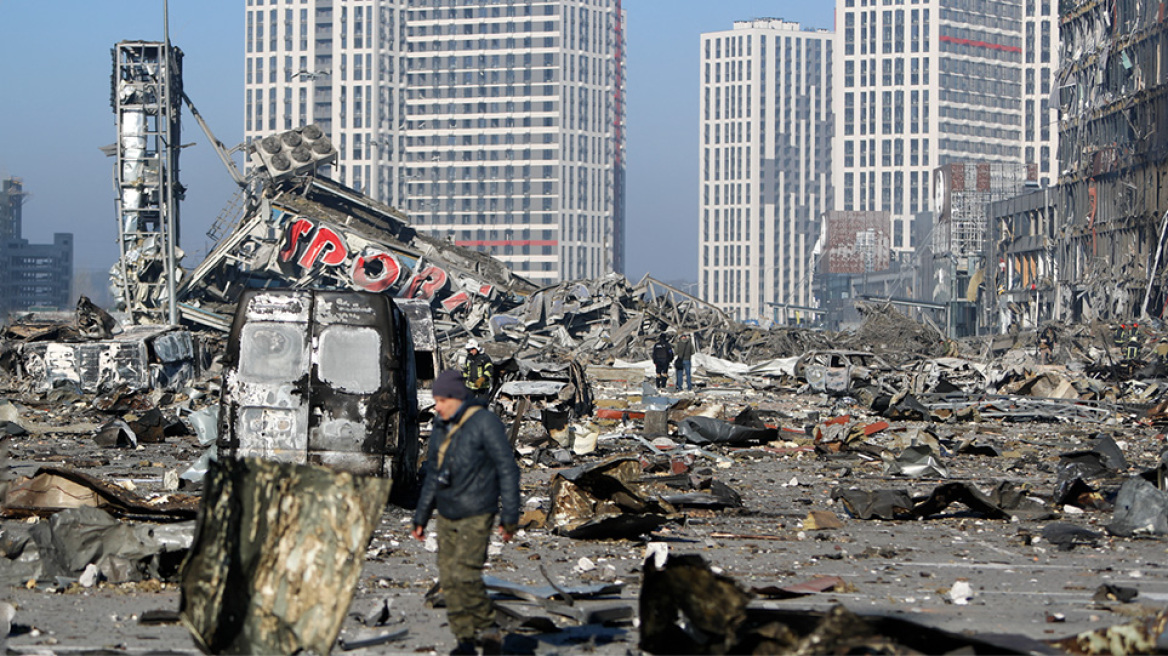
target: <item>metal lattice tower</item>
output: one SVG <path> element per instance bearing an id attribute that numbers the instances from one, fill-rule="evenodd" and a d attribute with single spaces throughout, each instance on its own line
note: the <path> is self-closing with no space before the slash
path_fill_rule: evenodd
<path id="1" fill-rule="evenodd" d="M 111 103 L 115 114 L 118 139 L 116 146 L 115 182 L 120 258 L 111 274 L 120 306 L 129 313 L 134 323 L 175 323 L 174 305 L 171 301 L 175 281 L 170 273 L 177 271 L 175 248 L 179 238 L 178 183 L 178 145 L 181 133 L 182 78 L 181 73 L 182 51 L 166 42 L 122 41 L 114 47 Z"/>

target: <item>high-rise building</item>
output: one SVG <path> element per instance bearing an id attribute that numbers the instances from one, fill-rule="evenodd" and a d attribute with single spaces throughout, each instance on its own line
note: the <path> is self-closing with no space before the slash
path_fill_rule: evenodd
<path id="1" fill-rule="evenodd" d="M 340 151 L 333 178 L 407 212 L 415 225 L 439 237 L 492 253 L 526 278 L 544 282 L 597 276 L 624 268 L 624 17 L 620 0 L 314 0 L 311 5 L 284 0 L 248 0 L 245 133 L 249 140 L 307 123 L 319 124 Z"/>
<path id="2" fill-rule="evenodd" d="M 1058 183 L 1058 102 L 1053 94 L 1058 71 L 1060 46 L 1058 4 L 1056 0 L 1024 0 L 1023 17 L 1024 36 L 1023 51 L 1023 150 L 1022 163 L 1034 166 L 1040 187 Z"/>
<path id="3" fill-rule="evenodd" d="M 26 196 L 21 178 L 6 178 L 0 181 L 0 318 L 6 318 L 9 313 L 40 309 L 65 310 L 71 307 L 71 288 L 73 277 L 73 235 L 69 233 L 54 233 L 53 244 L 31 244 L 22 236 L 22 206 Z"/>
<path id="4" fill-rule="evenodd" d="M 826 30 L 805 30 L 798 24 L 774 18 L 735 22 L 732 30 L 701 34 L 700 187 L 699 284 L 702 298 L 741 320 L 774 319 L 786 324 L 806 317 L 806 308 L 813 306 L 812 286 L 815 263 L 812 251 L 819 235 L 820 216 L 831 204 L 832 54 L 834 35 Z"/>
<path id="5" fill-rule="evenodd" d="M 339 149 L 340 157 L 331 173 L 338 180 L 381 201 L 400 207 L 404 200 L 405 94 L 408 47 L 406 41 L 407 0 L 313 0 L 309 3 L 286 0 L 246 0 L 244 137 L 250 141 L 315 122 Z"/>
<path id="6" fill-rule="evenodd" d="M 1051 0 L 841 0 L 836 12 L 840 41 L 833 64 L 836 82 L 834 100 L 836 127 L 833 146 L 835 209 L 843 211 L 882 211 L 891 213 L 892 248 L 906 256 L 915 245 L 910 218 L 920 212 L 935 209 L 930 185 L 933 169 L 953 162 L 989 162 L 1031 164 L 1048 180 L 1053 181 L 1056 133 L 1052 128 L 1056 110 L 1049 105 L 1049 93 L 1058 45 Z"/>

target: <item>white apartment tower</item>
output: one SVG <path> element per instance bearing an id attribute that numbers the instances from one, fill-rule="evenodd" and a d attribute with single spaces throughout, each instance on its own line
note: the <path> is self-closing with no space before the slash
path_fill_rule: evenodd
<path id="1" fill-rule="evenodd" d="M 806 316 L 800 308 L 813 307 L 812 276 L 815 264 L 812 252 L 819 233 L 819 220 L 832 201 L 830 164 L 833 33 L 823 30 L 805 30 L 798 24 L 773 18 L 734 22 L 733 30 L 701 34 L 700 206 L 699 279 L 701 297 L 739 320 L 775 319 L 784 324 Z"/>
<path id="2" fill-rule="evenodd" d="M 490 252 L 524 276 L 540 282 L 597 277 L 611 271 L 623 271 L 624 28 L 620 0 L 414 0 L 409 11 L 407 211 L 417 225 L 467 246 Z"/>
<path id="3" fill-rule="evenodd" d="M 624 269 L 624 13 L 618 0 L 247 0 L 247 67 L 245 136 L 250 139 L 316 121 L 340 151 L 333 177 L 405 212 L 421 230 L 494 255 L 537 283 L 597 276 Z"/>
<path id="4" fill-rule="evenodd" d="M 914 214 L 935 208 L 929 188 L 933 169 L 952 162 L 993 162 L 1034 164 L 1039 176 L 1052 180 L 1057 132 L 1050 126 L 1057 118 L 1048 97 L 1057 48 L 1057 27 L 1050 0 L 839 0 L 836 16 L 840 39 L 833 64 L 837 84 L 834 93 L 836 129 L 833 145 L 835 209 L 846 211 L 886 211 L 892 215 L 892 250 L 906 255 L 915 246 L 911 221 Z"/>

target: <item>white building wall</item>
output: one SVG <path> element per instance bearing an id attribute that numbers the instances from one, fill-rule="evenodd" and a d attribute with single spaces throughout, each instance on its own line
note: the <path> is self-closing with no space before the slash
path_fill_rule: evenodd
<path id="1" fill-rule="evenodd" d="M 773 18 L 736 22 L 732 30 L 702 34 L 699 77 L 701 88 L 700 147 L 699 284 L 701 296 L 741 321 L 776 319 L 783 323 L 807 317 L 806 313 L 792 308 L 815 306 L 811 292 L 814 261 L 811 251 L 819 233 L 819 218 L 830 202 L 831 68 L 832 33 L 804 30 L 800 25 Z"/>
<path id="2" fill-rule="evenodd" d="M 401 154 L 404 150 L 405 104 L 404 2 L 378 2 L 367 0 L 314 0 L 310 3 L 292 0 L 247 0 L 245 51 L 245 138 L 249 141 L 311 123 L 317 123 L 332 139 L 340 155 L 330 174 L 342 182 L 388 204 L 400 207 L 404 200 L 404 179 Z"/>
<path id="3" fill-rule="evenodd" d="M 1058 105 L 1053 94 L 1059 62 L 1059 35 L 1058 8 L 1056 0 L 1024 0 L 1024 35 L 1023 124 L 1024 162 L 1036 165 L 1039 182 L 1044 186 L 1057 183 Z"/>

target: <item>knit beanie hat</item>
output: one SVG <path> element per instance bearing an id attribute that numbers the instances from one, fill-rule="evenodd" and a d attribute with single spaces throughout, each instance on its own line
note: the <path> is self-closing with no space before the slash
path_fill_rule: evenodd
<path id="1" fill-rule="evenodd" d="M 453 369 L 448 369 L 441 372 L 435 380 L 432 387 L 432 396 L 450 398 L 461 400 L 466 400 L 470 395 L 470 391 L 466 386 L 461 372 Z"/>

